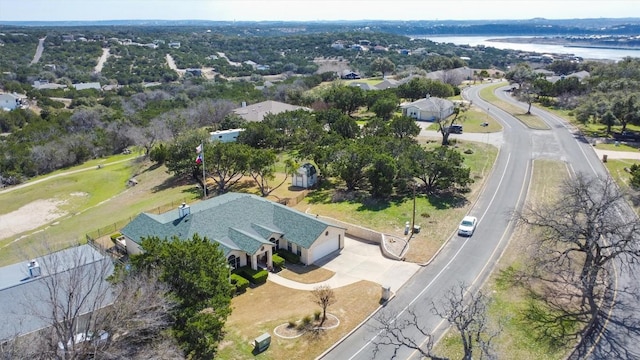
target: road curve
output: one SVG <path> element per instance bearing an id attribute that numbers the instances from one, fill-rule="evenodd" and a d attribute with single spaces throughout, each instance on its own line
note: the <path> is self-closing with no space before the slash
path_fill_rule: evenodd
<path id="1" fill-rule="evenodd" d="M 509 114 L 479 98 L 478 92 L 488 84 L 470 88 L 464 91 L 464 96 L 483 109 L 488 109 L 489 114 L 504 126 L 504 141 L 493 169 L 482 193 L 469 214 L 479 218 L 478 228 L 472 237 L 464 238 L 453 235 L 436 258 L 428 265 L 415 274 L 396 295 L 381 311 L 397 319 L 406 318 L 410 309 L 421 319 L 421 323 L 439 338 L 447 328 L 440 318 L 432 314 L 430 310 L 432 301 L 441 301 L 441 295 L 453 285 L 459 282 L 472 285 L 476 288 L 486 280 L 505 249 L 513 229 L 509 214 L 523 205 L 531 174 L 532 144 L 529 134 L 530 130 Z M 325 354 L 320 357 L 324 359 L 388 359 L 394 357 L 394 348 L 379 348 L 375 355 L 372 341 L 377 335 L 375 315 Z M 396 358 L 405 359 L 417 357 L 409 348 L 403 348 L 395 352 Z M 416 332 L 408 335 L 418 342 L 426 341 L 425 337 Z"/>
<path id="2" fill-rule="evenodd" d="M 607 310 L 607 320 L 605 324 L 605 328 L 600 334 L 596 342 L 586 349 L 582 349 L 582 353 L 575 351 L 569 359 L 640 359 L 640 291 L 636 274 L 640 274 L 640 264 L 635 262 L 623 267 L 617 262 L 615 276 L 617 291 L 614 295 L 613 306 Z M 542 136 L 534 131 L 534 144 L 539 143 L 533 150 L 554 155 L 566 163 L 571 173 L 582 173 L 589 176 L 606 177 L 610 175 L 591 144 L 576 129 L 561 118 L 540 108 L 532 107 L 531 112 L 547 123 L 553 129 Z M 629 218 L 637 216 L 627 203 L 617 209 L 619 216 Z M 526 105 L 518 102 L 507 93 L 503 91 L 496 91 L 499 98 L 526 109 Z"/>

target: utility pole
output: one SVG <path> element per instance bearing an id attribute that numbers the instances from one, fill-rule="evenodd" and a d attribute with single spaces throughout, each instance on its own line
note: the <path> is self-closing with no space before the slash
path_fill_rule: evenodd
<path id="1" fill-rule="evenodd" d="M 412 216 L 411 233 L 412 234 L 414 233 L 415 225 L 416 206 L 416 185 L 414 181 L 412 186 L 413 190 L 413 211 Z"/>

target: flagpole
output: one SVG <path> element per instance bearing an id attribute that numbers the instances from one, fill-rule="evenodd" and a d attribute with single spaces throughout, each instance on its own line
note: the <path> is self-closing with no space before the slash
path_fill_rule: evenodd
<path id="1" fill-rule="evenodd" d="M 203 176 L 203 190 L 204 198 L 205 200 L 207 196 L 206 179 L 205 167 L 204 150 L 204 141 L 202 144 L 202 149 L 201 156 L 202 160 Z"/>

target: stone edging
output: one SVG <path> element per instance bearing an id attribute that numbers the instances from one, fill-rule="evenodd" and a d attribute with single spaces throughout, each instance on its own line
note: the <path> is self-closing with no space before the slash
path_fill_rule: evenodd
<path id="1" fill-rule="evenodd" d="M 273 331 L 275 335 L 281 338 L 288 339 L 293 339 L 301 336 L 308 331 L 307 329 L 300 331 L 298 335 L 292 336 L 286 336 L 278 334 L 278 329 L 284 326 L 288 326 L 288 323 L 283 323 L 285 324 L 278 325 Z M 336 319 L 337 322 L 338 323 L 330 327 L 315 327 L 312 329 L 317 330 L 328 330 L 336 328 L 340 325 L 340 321 L 338 317 L 332 314 L 328 313 L 327 312 L 327 317 L 331 317 Z"/>

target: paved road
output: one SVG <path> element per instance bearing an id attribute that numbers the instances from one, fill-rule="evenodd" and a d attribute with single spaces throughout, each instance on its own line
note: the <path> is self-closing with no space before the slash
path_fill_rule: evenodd
<path id="1" fill-rule="evenodd" d="M 32 60 L 30 64 L 34 64 L 38 62 L 41 57 L 42 54 L 44 49 L 44 41 L 46 40 L 46 36 L 43 38 L 39 39 L 39 41 L 37 47 L 35 55 L 34 53 L 34 57 Z"/>
<path id="2" fill-rule="evenodd" d="M 481 86 L 465 90 L 465 96 L 484 109 L 490 109 L 490 115 L 502 123 L 504 127 L 503 136 L 505 140 L 484 190 L 469 214 L 479 217 L 478 227 L 473 237 L 465 238 L 454 235 L 433 262 L 416 273 L 385 307 L 382 311 L 399 320 L 406 318 L 410 309 L 421 318 L 421 323 L 432 330 L 436 337 L 442 335 L 446 327 L 439 317 L 433 315 L 430 310 L 431 301 L 440 301 L 441 295 L 453 285 L 459 282 L 479 286 L 488 276 L 504 250 L 514 227 L 509 220 L 509 212 L 522 206 L 529 182 L 531 169 L 531 156 L 533 148 L 528 129 L 510 115 L 477 97 Z M 380 348 L 376 354 L 371 340 L 377 336 L 375 316 L 347 337 L 333 349 L 323 356 L 324 359 L 390 359 L 393 355 L 393 348 Z M 395 353 L 398 359 L 418 358 L 410 349 L 404 348 Z M 416 332 L 408 336 L 419 342 L 424 342 L 426 337 Z"/>
<path id="3" fill-rule="evenodd" d="M 638 279 L 636 274 L 640 274 L 640 266 L 637 262 L 622 270 L 617 263 L 617 290 L 614 305 L 610 311 L 606 329 L 600 335 L 596 344 L 587 349 L 585 353 L 574 353 L 570 359 L 640 359 L 640 323 L 639 317 L 640 311 L 640 291 L 638 287 Z M 540 117 L 552 127 L 553 131 L 543 134 L 534 131 L 534 143 L 540 144 L 535 147 L 538 151 L 566 162 L 569 169 L 574 173 L 583 173 L 590 176 L 607 177 L 608 173 L 601 161 L 602 152 L 597 151 L 574 129 L 560 118 L 543 110 L 534 107 L 531 112 Z M 620 216 L 628 218 L 637 216 L 628 205 L 624 204 L 618 211 Z M 637 153 L 612 154 L 608 151 L 608 155 L 629 158 L 637 158 Z M 516 103 L 506 92 L 497 92 L 500 98 L 508 102 Z"/>

